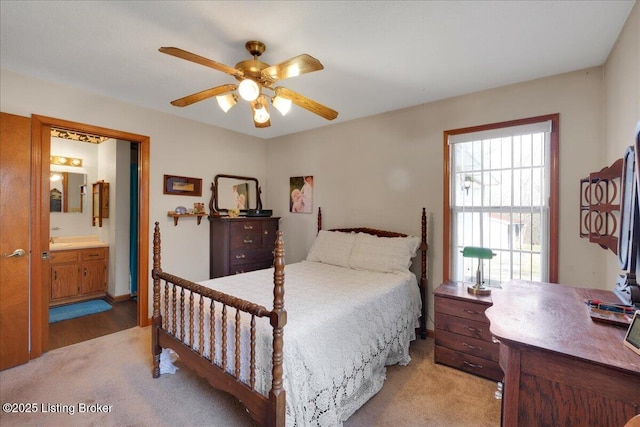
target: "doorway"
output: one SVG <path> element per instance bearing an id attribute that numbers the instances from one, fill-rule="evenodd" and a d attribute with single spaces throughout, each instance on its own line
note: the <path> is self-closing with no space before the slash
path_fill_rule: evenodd
<path id="1" fill-rule="evenodd" d="M 32 253 L 37 254 L 45 254 L 49 248 L 50 229 L 49 206 L 49 168 L 51 128 L 62 129 L 120 140 L 131 141 L 132 151 L 136 153 L 138 162 L 137 169 L 138 181 L 135 205 L 135 214 L 131 222 L 137 224 L 137 231 L 131 231 L 137 255 L 135 261 L 138 271 L 137 278 L 131 280 L 137 290 L 137 326 L 145 326 L 149 325 L 148 306 L 149 200 L 148 196 L 149 182 L 149 150 L 150 138 L 146 136 L 43 116 L 33 115 L 31 119 L 33 160 L 32 179 L 34 183 L 32 227 Z M 48 310 L 50 273 L 47 260 L 38 256 L 33 258 L 31 268 L 32 286 L 31 303 L 32 307 L 31 316 L 31 358 L 37 357 L 48 350 L 49 336 Z"/>

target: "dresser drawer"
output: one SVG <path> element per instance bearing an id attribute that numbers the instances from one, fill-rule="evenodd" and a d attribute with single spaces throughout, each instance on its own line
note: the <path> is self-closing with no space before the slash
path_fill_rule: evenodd
<path id="1" fill-rule="evenodd" d="M 482 305 L 475 302 L 458 300 L 449 298 L 444 298 L 436 295 L 434 301 L 435 311 L 455 316 L 488 324 L 489 322 L 484 313 L 484 312 L 488 306 Z"/>
<path id="2" fill-rule="evenodd" d="M 246 221 L 232 221 L 230 224 L 230 231 L 232 236 L 234 235 L 251 234 L 255 233 L 260 234 L 262 230 L 262 225 L 260 221 L 254 221 L 248 220 Z"/>
<path id="3" fill-rule="evenodd" d="M 262 237 L 259 232 L 251 234 L 245 233 L 240 234 L 236 235 L 232 235 L 230 239 L 230 248 L 233 250 L 237 249 L 258 248 L 262 247 Z"/>
<path id="4" fill-rule="evenodd" d="M 485 359 L 437 345 L 435 347 L 435 361 L 442 364 L 471 373 L 496 381 L 503 381 L 504 375 L 498 363 L 490 360 Z"/>
<path id="5" fill-rule="evenodd" d="M 499 363 L 499 344 L 470 337 L 464 336 L 441 330 L 438 330 L 435 339 L 436 345 L 442 346 L 454 350 Z"/>
<path id="6" fill-rule="evenodd" d="M 230 251 L 229 262 L 230 270 L 234 272 L 234 266 L 245 264 L 254 263 L 263 263 L 268 261 L 273 263 L 273 250 L 256 249 L 252 249 L 239 249 Z"/>
<path id="7" fill-rule="evenodd" d="M 438 330 L 443 330 L 462 335 L 490 342 L 492 342 L 492 335 L 489 330 L 489 324 L 477 321 L 445 314 L 441 312 L 435 312 L 435 325 Z"/>
<path id="8" fill-rule="evenodd" d="M 240 264 L 231 266 L 229 274 L 238 274 L 258 270 L 265 269 L 273 267 L 273 260 L 267 260 L 260 262 L 253 262 L 244 264 Z"/>

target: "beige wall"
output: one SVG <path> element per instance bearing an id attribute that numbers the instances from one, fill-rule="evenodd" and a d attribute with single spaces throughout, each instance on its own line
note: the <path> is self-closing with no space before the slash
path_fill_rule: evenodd
<path id="1" fill-rule="evenodd" d="M 602 101 L 603 94 L 602 67 L 584 70 L 468 95 L 298 134 L 270 140 L 267 165 L 269 186 L 267 193 L 271 208 L 283 212 L 281 226 L 287 239 L 287 261 L 297 261 L 304 257 L 314 237 L 315 216 L 285 212 L 288 195 L 287 183 L 290 176 L 314 175 L 314 207 L 322 206 L 326 226 L 361 225 L 385 228 L 420 235 L 420 209 L 425 206 L 429 214 L 429 292 L 442 281 L 443 249 L 443 130 L 458 128 L 560 112 L 560 282 L 597 288 L 603 285 L 602 250 L 578 237 L 578 204 L 579 180 L 600 165 L 604 152 L 603 144 Z"/>
<path id="2" fill-rule="evenodd" d="M 604 112 L 605 134 L 604 142 L 605 152 L 603 166 L 611 164 L 617 159 L 622 157 L 627 147 L 633 144 L 636 126 L 640 124 L 640 3 L 636 3 L 630 14 L 624 27 L 608 58 L 604 68 Z M 619 272 L 617 257 L 609 250 L 605 257 L 605 278 L 615 277 Z"/>

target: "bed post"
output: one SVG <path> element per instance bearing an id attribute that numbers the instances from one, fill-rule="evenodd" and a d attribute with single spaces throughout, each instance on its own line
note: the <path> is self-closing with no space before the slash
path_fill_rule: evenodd
<path id="1" fill-rule="evenodd" d="M 158 330 L 162 324 L 162 318 L 160 312 L 160 279 L 157 275 L 162 272 L 160 264 L 160 250 L 161 244 L 159 222 L 155 222 L 153 241 L 153 268 L 152 272 L 153 282 L 153 305 L 152 328 L 151 327 L 152 334 L 153 378 L 158 378 L 160 375 L 160 356 L 162 349 L 158 342 Z"/>
<path id="2" fill-rule="evenodd" d="M 321 232 L 322 226 L 322 218 L 321 207 L 318 207 L 317 222 L 317 231 L 318 235 L 320 230 Z"/>
<path id="3" fill-rule="evenodd" d="M 280 229 L 277 233 L 274 263 L 274 299 L 273 310 L 271 314 L 270 321 L 273 328 L 272 385 L 269 395 L 269 411 L 267 425 L 273 427 L 284 427 L 285 421 L 286 406 L 285 405 L 286 393 L 283 387 L 283 328 L 287 321 L 287 314 L 284 308 L 284 265 L 285 267 L 282 233 Z"/>
<path id="4" fill-rule="evenodd" d="M 426 210 L 423 206 L 422 213 L 422 217 L 421 222 L 422 226 L 421 237 L 421 268 L 420 289 L 422 302 L 422 306 L 420 322 L 420 334 L 422 339 L 427 339 L 426 318 L 426 310 L 427 312 L 426 303 L 427 305 L 426 294 L 427 282 L 426 278 L 427 262 L 426 264 L 428 246 L 427 239 L 427 231 Z"/>

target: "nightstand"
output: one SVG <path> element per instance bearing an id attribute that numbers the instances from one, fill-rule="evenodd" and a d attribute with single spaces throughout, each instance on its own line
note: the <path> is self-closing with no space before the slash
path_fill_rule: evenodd
<path id="1" fill-rule="evenodd" d="M 499 344 L 494 341 L 489 329 L 489 321 L 485 315 L 485 310 L 492 305 L 491 295 L 473 295 L 467 292 L 466 284 L 448 281 L 442 284 L 434 292 L 435 330 L 435 362 L 496 381 L 502 381 L 504 375 L 499 365 Z M 498 288 L 493 292 L 500 292 Z"/>

